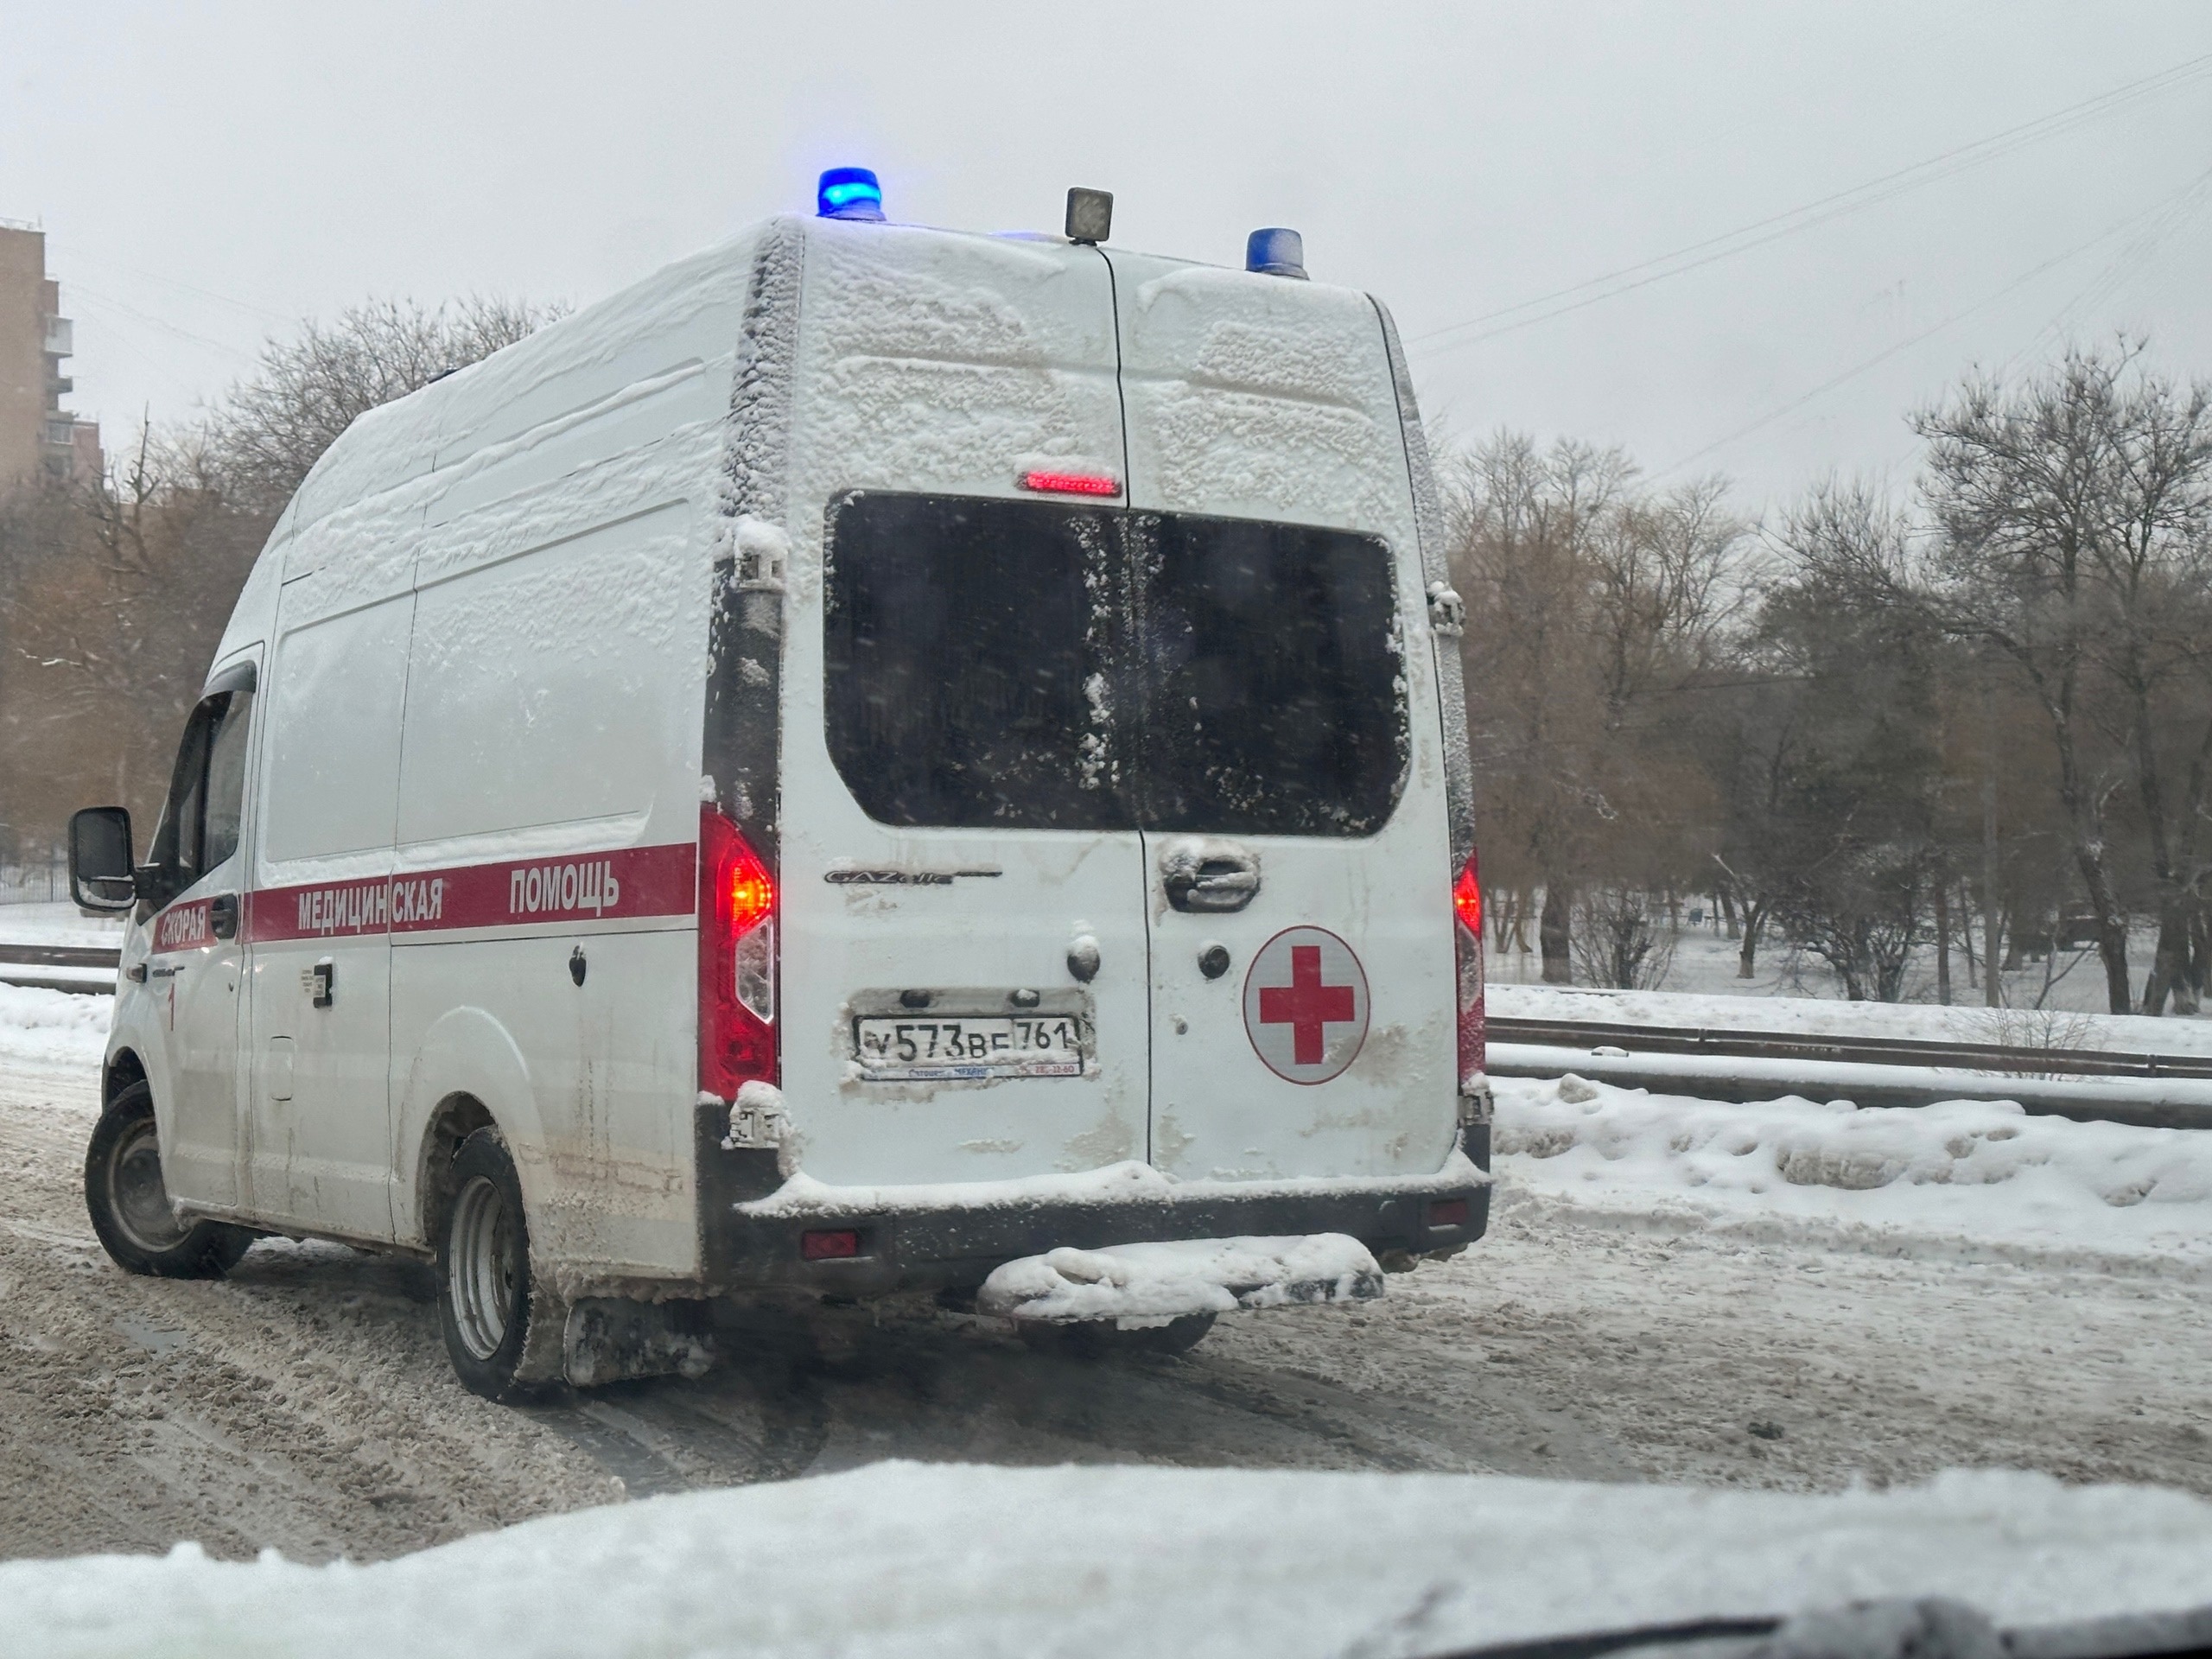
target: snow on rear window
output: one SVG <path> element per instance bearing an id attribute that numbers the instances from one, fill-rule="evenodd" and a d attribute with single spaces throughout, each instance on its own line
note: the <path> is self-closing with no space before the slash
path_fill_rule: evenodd
<path id="1" fill-rule="evenodd" d="M 1340 531 L 1182 514 L 1140 515 L 1130 521 L 1142 562 L 1138 607 L 1144 733 L 1138 774 L 1147 828 L 1205 833 L 1363 835 L 1377 830 L 1389 817 L 1406 764 L 1408 737 L 1389 552 L 1381 539 Z"/>
<path id="2" fill-rule="evenodd" d="M 1408 746 L 1402 664 L 1389 549 L 1379 538 L 1305 526 L 973 498 L 860 493 L 830 508 L 825 630 L 826 737 L 841 776 L 871 817 L 901 826 L 1043 828 L 1344 836 L 1371 834 L 1389 817 L 1405 770 Z"/>

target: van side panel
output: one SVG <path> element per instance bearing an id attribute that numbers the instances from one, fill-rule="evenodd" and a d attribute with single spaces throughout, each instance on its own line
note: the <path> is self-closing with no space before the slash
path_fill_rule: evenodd
<path id="1" fill-rule="evenodd" d="M 696 871 L 708 615 L 717 521 L 714 507 L 742 293 L 744 251 L 723 250 L 588 313 L 455 378 L 424 520 L 397 819 L 390 1157 L 401 1237 L 426 1243 L 422 1148 L 440 1107 L 464 1095 L 489 1110 L 513 1150 L 531 1217 L 535 1262 L 569 1294 L 695 1276 Z"/>
<path id="2" fill-rule="evenodd" d="M 689 1274 L 694 1257 L 690 1099 L 696 1059 L 690 987 L 696 956 L 693 874 L 707 572 L 705 516 L 696 504 L 678 499 L 428 585 L 422 590 L 409 686 L 400 805 L 399 881 L 442 880 L 451 910 L 394 935 L 394 1086 L 403 1093 L 392 1160 L 407 1179 L 429 1116 L 462 1081 L 417 1054 L 435 1030 L 448 1049 L 471 1035 L 524 1057 L 530 1100 L 484 1102 L 501 1122 L 531 1187 L 538 1245 L 557 1268 L 592 1274 Z M 696 441 L 636 458 L 711 461 L 711 447 Z M 453 871 L 485 872 L 475 903 L 461 903 L 471 879 Z M 494 1056 L 470 1059 L 471 1069 L 501 1071 Z"/>

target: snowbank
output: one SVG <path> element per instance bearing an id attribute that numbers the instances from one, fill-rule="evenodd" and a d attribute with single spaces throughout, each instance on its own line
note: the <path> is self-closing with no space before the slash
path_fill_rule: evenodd
<path id="1" fill-rule="evenodd" d="M 2011 1102 L 1954 1101 L 1922 1108 L 1860 1109 L 1792 1098 L 1742 1106 L 1620 1089 L 1572 1075 L 1552 1082 L 1498 1079 L 1496 1138 L 1501 1191 L 1613 1213 L 1740 1227 L 1755 1222 L 1766 1236 L 1841 1225 L 1883 1239 L 1959 1240 L 2107 1263 L 2125 1256 L 2190 1275 L 2212 1271 L 2212 1134 L 2029 1116 Z"/>
<path id="2" fill-rule="evenodd" d="M 2006 1010 L 1927 1004 L 1881 1004 L 1788 995 L 1746 996 L 1491 983 L 1485 989 L 1488 1013 L 1504 1018 L 1906 1039 L 1938 1041 L 2194 1055 L 2212 1054 L 2212 1018 L 2190 1020 Z"/>
<path id="3" fill-rule="evenodd" d="M 1956 1472 L 1919 1489 L 1814 1496 L 1541 1482 L 1489 1477 L 1096 1468 L 1012 1469 L 890 1463 L 842 1475 L 664 1498 L 539 1521 L 369 1567 L 214 1563 L 188 1545 L 163 1557 L 100 1557 L 0 1565 L 0 1654 L 223 1656 L 403 1653 L 417 1656 L 757 1654 L 801 1655 L 1409 1655 L 1621 1624 L 1784 1611 L 1878 1595 L 1949 1594 L 2011 1624 L 2212 1603 L 2212 1505 L 2177 1492 L 2065 1486 L 2041 1475 Z"/>
<path id="4" fill-rule="evenodd" d="M 2212 1128 L 2212 1080 L 2133 1077 L 2056 1077 L 1923 1066 L 1704 1053 L 1640 1053 L 1606 1045 L 1591 1049 L 1493 1041 L 1489 1047 L 1490 1074 L 1495 1077 L 1554 1079 L 1569 1071 L 1615 1086 L 1708 1100 L 1761 1102 L 1797 1097 L 1873 1107 L 1916 1107 L 1952 1100 L 2018 1103 L 2036 1111 L 2129 1123 L 2194 1128 Z"/>
<path id="5" fill-rule="evenodd" d="M 8 1061 L 83 1065 L 96 1071 L 104 1051 L 114 1006 L 114 998 L 0 984 L 0 1064 Z"/>

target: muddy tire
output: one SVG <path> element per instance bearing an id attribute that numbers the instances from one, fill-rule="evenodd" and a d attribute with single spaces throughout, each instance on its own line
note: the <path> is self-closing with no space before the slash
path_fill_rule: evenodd
<path id="1" fill-rule="evenodd" d="M 471 1134 L 456 1152 L 447 1185 L 452 1195 L 438 1229 L 437 1249 L 439 1319 L 450 1361 L 459 1380 L 474 1394 L 504 1403 L 530 1399 L 550 1380 L 535 1376 L 524 1364 L 530 1356 L 534 1327 L 561 1316 L 556 1305 L 535 1285 L 531 1268 L 529 1236 L 518 1179 L 512 1157 L 496 1129 L 486 1128 Z"/>
<path id="2" fill-rule="evenodd" d="M 255 1236 L 245 1230 L 214 1221 L 181 1222 L 172 1211 L 163 1180 L 150 1086 L 141 1081 L 124 1089 L 111 1101 L 95 1127 L 86 1153 L 85 1185 L 87 1209 L 94 1230 L 111 1259 L 131 1274 L 180 1279 L 222 1277 L 245 1253 Z"/>
<path id="3" fill-rule="evenodd" d="M 1071 1358 L 1095 1359 L 1118 1354 L 1182 1355 L 1194 1347 L 1212 1330 L 1217 1316 L 1210 1313 L 1174 1318 L 1163 1325 L 1124 1329 L 1106 1322 L 1052 1324 L 1033 1321 L 1018 1322 L 1017 1329 L 1025 1343 L 1036 1351 Z"/>

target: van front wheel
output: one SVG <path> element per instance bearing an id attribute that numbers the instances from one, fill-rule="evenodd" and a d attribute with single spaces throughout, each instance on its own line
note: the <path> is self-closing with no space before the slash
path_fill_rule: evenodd
<path id="1" fill-rule="evenodd" d="M 533 1395 L 539 1381 L 525 1374 L 524 1364 L 534 1324 L 558 1315 L 550 1298 L 540 1294 L 531 1278 L 527 1226 L 514 1164 L 497 1130 L 486 1128 L 469 1135 L 454 1156 L 449 1179 L 450 1199 L 438 1239 L 439 1313 L 448 1357 L 458 1378 L 473 1392 L 494 1401 L 514 1402 Z"/>
<path id="2" fill-rule="evenodd" d="M 220 1277 L 245 1255 L 255 1236 L 238 1227 L 213 1221 L 184 1222 L 175 1215 L 163 1179 L 150 1086 L 142 1080 L 119 1091 L 98 1120 L 87 1148 L 85 1183 L 87 1210 L 97 1236 L 112 1260 L 132 1274 L 182 1279 Z"/>

